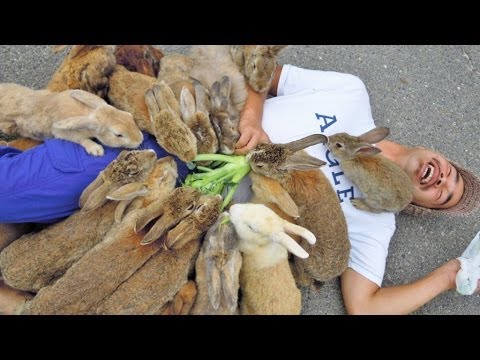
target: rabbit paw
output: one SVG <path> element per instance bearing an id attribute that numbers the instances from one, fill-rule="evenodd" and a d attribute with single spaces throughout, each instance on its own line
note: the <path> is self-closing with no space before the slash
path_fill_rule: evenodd
<path id="1" fill-rule="evenodd" d="M 85 148 L 88 154 L 95 156 L 103 156 L 104 154 L 104 148 L 100 145 L 92 141 L 91 143 L 86 144 L 82 144 Z"/>

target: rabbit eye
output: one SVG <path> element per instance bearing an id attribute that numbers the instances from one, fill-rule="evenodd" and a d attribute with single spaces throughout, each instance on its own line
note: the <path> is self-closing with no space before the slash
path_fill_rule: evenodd
<path id="1" fill-rule="evenodd" d="M 265 164 L 261 163 L 257 164 L 256 163 L 257 168 L 263 168 Z"/>
<path id="2" fill-rule="evenodd" d="M 337 148 L 341 148 L 344 146 L 342 144 L 337 142 L 335 145 Z"/>
<path id="3" fill-rule="evenodd" d="M 124 136 L 121 134 L 115 134 L 117 135 L 115 136 L 120 138 Z"/>

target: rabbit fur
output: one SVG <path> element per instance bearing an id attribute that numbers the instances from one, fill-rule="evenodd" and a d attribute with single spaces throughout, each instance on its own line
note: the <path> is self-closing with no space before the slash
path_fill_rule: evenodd
<path id="1" fill-rule="evenodd" d="M 276 179 L 287 192 L 298 207 L 299 216 L 295 223 L 312 231 L 318 241 L 313 246 L 302 240 L 300 243 L 310 255 L 307 259 L 295 258 L 293 267 L 296 280 L 299 285 L 304 286 L 313 285 L 314 281 L 326 281 L 341 274 L 346 268 L 348 264 L 350 245 L 347 230 L 347 225 L 336 194 L 325 175 L 318 168 L 326 163 L 300 150 L 309 146 L 327 142 L 326 136 L 316 134 L 285 144 L 259 144 L 247 154 L 253 172 Z M 258 187 L 269 189 L 270 183 L 259 183 Z M 267 192 L 279 192 L 276 187 Z M 267 198 L 266 203 L 271 203 L 271 199 Z"/>
<path id="2" fill-rule="evenodd" d="M 74 45 L 62 63 L 53 75 L 46 88 L 51 91 L 58 92 L 70 89 L 78 89 L 86 91 L 105 99 L 107 95 L 109 86 L 109 78 L 113 72 L 116 64 L 116 61 L 114 53 L 115 45 Z M 64 48 L 66 45 L 56 46 L 54 51 L 57 52 Z"/>
<path id="3" fill-rule="evenodd" d="M 302 258 L 308 258 L 308 253 L 292 238 L 287 234 L 295 234 L 300 236 L 310 244 L 314 244 L 316 240 L 314 235 L 306 229 L 284 220 L 263 204 L 234 204 L 229 209 L 230 219 L 234 226 L 239 239 L 239 247 L 243 254 L 243 261 L 240 273 L 240 284 L 242 295 L 240 308 L 241 314 L 284 314 L 299 315 L 301 310 L 301 293 L 297 287 L 288 262 L 288 251 Z"/>
<path id="4" fill-rule="evenodd" d="M 11 84 L 0 84 L 0 130 L 7 134 L 18 135 L 38 140 L 55 137 L 75 142 L 83 146 L 90 155 L 104 155 L 104 147 L 90 139 L 95 138 L 105 145 L 113 147 L 119 147 L 136 148 L 143 140 L 143 135 L 134 122 L 131 114 L 117 109 L 110 105 L 97 96 L 81 90 L 68 90 L 61 92 L 52 92 L 48 90 L 33 90 L 23 86 L 9 83 Z"/>
<path id="5" fill-rule="evenodd" d="M 100 241 L 113 225 L 116 202 L 103 200 L 109 192 L 123 193 L 125 197 L 129 191 L 125 186 L 124 179 L 128 179 L 131 183 L 142 182 L 151 173 L 155 163 L 156 155 L 152 150 L 134 151 L 122 151 L 116 159 L 86 188 L 82 194 L 85 203 L 92 203 L 92 211 L 77 211 L 69 217 L 40 231 L 24 235 L 4 249 L 0 254 L 0 270 L 8 284 L 17 289 L 35 292 L 54 281 L 65 273 L 70 266 L 77 261 L 90 249 Z M 134 196 L 130 191 L 129 196 Z M 123 172 L 123 176 L 118 175 Z"/>
<path id="6" fill-rule="evenodd" d="M 413 200 L 413 185 L 407 174 L 394 162 L 383 156 L 379 155 L 380 149 L 372 145 L 384 139 L 389 133 L 389 129 L 385 127 L 377 127 L 357 137 L 344 133 L 339 133 L 329 136 L 327 145 L 334 156 L 339 162 L 344 173 L 360 190 L 363 194 L 364 198 L 355 198 L 350 201 L 356 209 L 378 213 L 383 211 L 400 212 Z"/>
<path id="7" fill-rule="evenodd" d="M 225 222 L 229 217 L 229 213 L 225 212 L 220 215 L 215 224 L 210 227 L 205 236 L 202 247 L 196 261 L 195 266 L 197 289 L 197 297 L 191 313 L 195 315 L 232 315 L 238 313 L 238 305 L 239 275 L 242 262 L 242 258 L 238 246 L 238 242 L 234 226 L 230 221 Z"/>

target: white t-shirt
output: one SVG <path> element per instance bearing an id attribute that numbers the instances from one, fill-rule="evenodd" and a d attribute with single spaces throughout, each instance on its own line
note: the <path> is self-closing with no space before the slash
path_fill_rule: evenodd
<path id="1" fill-rule="evenodd" d="M 291 65 L 284 65 L 278 87 L 278 96 L 268 99 L 265 104 L 262 125 L 273 143 L 286 143 L 316 133 L 328 135 L 340 132 L 347 132 L 353 135 L 359 135 L 375 127 L 372 117 L 368 93 L 362 81 L 356 76 L 334 72 L 302 69 Z M 337 193 L 347 222 L 351 251 L 348 266 L 381 287 L 383 279 L 389 243 L 395 229 L 395 214 L 386 212 L 378 214 L 358 210 L 353 207 L 349 200 L 352 196 L 362 197 L 361 191 L 345 177 L 337 161 L 322 143 L 305 149 L 309 154 L 327 162 L 321 169 L 324 173 Z"/>

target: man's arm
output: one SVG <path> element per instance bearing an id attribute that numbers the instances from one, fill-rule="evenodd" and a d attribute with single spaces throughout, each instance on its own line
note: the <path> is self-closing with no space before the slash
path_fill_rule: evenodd
<path id="1" fill-rule="evenodd" d="M 262 142 L 271 142 L 268 136 L 264 131 L 261 124 L 263 113 L 263 107 L 267 96 L 267 92 L 261 93 L 255 92 L 248 84 L 247 86 L 248 96 L 243 110 L 241 114 L 239 125 L 240 137 L 236 144 L 236 154 L 245 154 L 259 143 Z M 268 93 L 273 96 L 277 96 L 277 89 L 282 67 L 282 65 L 277 65 L 272 82 Z"/>
<path id="2" fill-rule="evenodd" d="M 380 288 L 376 284 L 349 267 L 341 276 L 341 285 L 342 293 L 347 313 L 352 314 L 409 314 L 425 304 L 443 292 L 447 290 L 455 289 L 455 278 L 456 274 L 460 268 L 460 264 L 458 260 L 454 259 L 446 263 L 426 276 L 409 284 L 384 288 Z"/>

